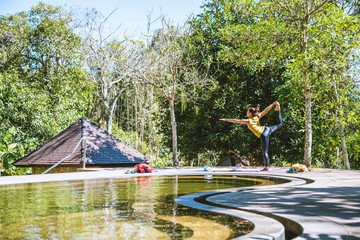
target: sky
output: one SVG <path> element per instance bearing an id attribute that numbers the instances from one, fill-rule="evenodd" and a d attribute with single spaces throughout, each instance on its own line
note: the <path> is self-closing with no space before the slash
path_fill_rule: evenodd
<path id="1" fill-rule="evenodd" d="M 152 12 L 151 16 L 154 19 L 162 13 L 171 20 L 173 24 L 183 23 L 192 13 L 197 14 L 201 13 L 201 7 L 205 0 L 42 0 L 42 2 L 67 8 L 70 7 L 79 7 L 83 9 L 88 8 L 94 8 L 100 12 L 106 17 L 117 8 L 117 9 L 110 17 L 108 21 L 108 28 L 115 29 L 121 25 L 119 32 L 126 32 L 126 35 L 138 35 L 142 33 L 146 33 L 147 25 L 147 15 Z M 0 0 L 0 15 L 8 15 L 23 11 L 29 11 L 32 6 L 35 6 L 41 1 L 37 0 Z"/>

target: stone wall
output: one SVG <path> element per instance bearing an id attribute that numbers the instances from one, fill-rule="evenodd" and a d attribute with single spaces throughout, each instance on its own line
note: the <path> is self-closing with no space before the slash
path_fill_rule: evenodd
<path id="1" fill-rule="evenodd" d="M 55 167 L 55 168 L 48 172 L 49 173 L 62 173 L 73 172 L 77 172 L 78 167 Z M 47 169 L 51 167 L 33 167 L 32 170 L 32 174 L 40 174 L 47 170 Z"/>

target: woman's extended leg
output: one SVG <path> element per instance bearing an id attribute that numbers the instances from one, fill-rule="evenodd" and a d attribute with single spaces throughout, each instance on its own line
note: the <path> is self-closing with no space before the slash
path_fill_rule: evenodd
<path id="1" fill-rule="evenodd" d="M 270 140 L 270 131 L 271 131 L 270 127 L 265 127 L 264 131 L 261 136 L 260 138 L 261 142 L 261 149 L 263 154 L 264 164 L 265 168 L 267 168 L 268 168 L 269 164 L 268 148 Z"/>
<path id="2" fill-rule="evenodd" d="M 279 123 L 278 125 L 270 126 L 269 125 L 270 131 L 269 135 L 270 135 L 277 130 L 283 125 L 283 121 L 282 119 L 281 112 L 279 109 L 278 113 L 278 117 Z"/>

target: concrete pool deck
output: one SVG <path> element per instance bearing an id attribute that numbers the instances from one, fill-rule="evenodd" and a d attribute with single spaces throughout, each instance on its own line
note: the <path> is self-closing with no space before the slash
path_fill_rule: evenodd
<path id="1" fill-rule="evenodd" d="M 360 171 L 352 171 L 321 169 L 316 169 L 312 172 L 308 173 L 274 173 L 270 172 L 265 175 L 292 177 L 307 179 L 305 184 L 295 184 L 291 186 L 276 186 L 265 189 L 258 188 L 212 196 L 207 198 L 207 201 L 230 207 L 258 212 L 262 213 L 266 216 L 281 217 L 285 226 L 287 220 L 291 220 L 301 225 L 303 229 L 303 233 L 294 239 L 360 239 Z M 288 227 L 292 227 L 290 222 Z"/>
<path id="2" fill-rule="evenodd" d="M 260 227 L 252 234 L 247 235 L 238 239 L 283 239 L 284 235 L 277 221 L 283 224 L 288 232 L 300 232 L 300 236 L 295 236 L 295 239 L 360 239 L 360 171 L 354 171 L 323 169 L 316 169 L 309 173 L 287 173 L 285 168 L 276 168 L 269 172 L 259 172 L 254 169 L 246 169 L 240 172 L 230 172 L 231 168 L 213 168 L 216 172 L 205 172 L 200 168 L 185 168 L 177 169 L 169 168 L 167 169 L 157 169 L 157 172 L 150 174 L 125 174 L 126 169 L 103 170 L 95 171 L 90 170 L 83 172 L 41 175 L 7 176 L 0 177 L 0 185 L 6 185 L 28 183 L 56 181 L 65 181 L 110 178 L 125 178 L 141 176 L 178 175 L 188 175 L 192 174 L 207 175 L 215 174 L 220 175 L 255 176 L 289 178 L 293 182 L 285 184 L 220 191 L 215 191 L 211 193 L 203 193 L 193 196 L 189 196 L 185 199 L 179 199 L 179 204 L 183 200 L 197 208 L 203 208 L 215 210 L 222 209 L 220 212 L 232 215 L 246 214 L 258 216 L 256 221 L 265 220 L 256 224 Z M 201 206 L 193 200 L 202 196 L 210 206 Z M 270 232 L 265 234 L 265 230 Z"/>

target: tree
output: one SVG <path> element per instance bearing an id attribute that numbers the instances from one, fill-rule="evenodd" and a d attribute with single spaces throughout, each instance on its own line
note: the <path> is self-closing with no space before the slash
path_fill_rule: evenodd
<path id="1" fill-rule="evenodd" d="M 10 167 L 10 163 L 13 161 L 14 157 L 13 153 L 18 146 L 18 144 L 14 143 L 10 143 L 12 137 L 16 130 L 14 127 L 11 127 L 5 134 L 5 135 L 0 143 L 0 177 L 2 172 L 6 172 L 8 171 Z"/>
<path id="2" fill-rule="evenodd" d="M 226 19 L 232 19 L 232 14 L 233 10 L 241 15 L 240 24 L 226 24 L 221 32 L 223 39 L 231 43 L 230 48 L 228 45 L 224 46 L 221 58 L 224 61 L 231 61 L 240 64 L 247 64 L 256 69 L 260 69 L 273 64 L 285 64 L 291 70 L 286 73 L 294 83 L 302 85 L 303 90 L 305 114 L 305 135 L 304 164 L 311 167 L 311 157 L 313 133 L 312 122 L 312 102 L 314 81 L 312 63 L 320 57 L 315 53 L 329 30 L 327 23 L 328 16 L 336 15 L 339 20 L 349 21 L 350 16 L 344 14 L 329 0 L 312 1 L 304 0 L 300 0 L 282 1 L 278 0 L 268 1 L 246 1 L 240 0 L 223 2 L 219 0 L 217 4 L 222 6 Z M 332 31 L 334 34 L 338 31 Z"/>
<path id="3" fill-rule="evenodd" d="M 27 12 L 23 12 L 8 16 L 0 16 L 0 52 L 1 56 L 0 67 L 0 115 L 1 123 L 0 130 L 5 131 L 14 126 L 18 129 L 16 142 L 22 143 L 28 139 L 34 139 L 39 144 L 48 140 L 87 113 L 89 104 L 92 99 L 92 87 L 87 79 L 81 66 L 80 38 L 74 34 L 71 24 L 71 18 L 67 12 L 58 7 L 41 3 Z"/>
<path id="4" fill-rule="evenodd" d="M 342 160 L 346 169 L 350 169 L 350 165 L 348 155 L 348 150 L 346 144 L 346 140 L 345 129 L 349 122 L 352 122 L 349 117 L 353 107 L 352 101 L 356 101 L 356 96 L 359 96 L 356 90 L 356 83 L 353 74 L 356 70 L 358 54 L 357 51 L 360 45 L 359 32 L 360 28 L 352 24 L 353 18 L 341 19 L 338 15 L 333 14 L 328 17 L 328 30 L 324 35 L 323 39 L 319 45 L 320 47 L 317 52 L 319 56 L 318 60 L 313 63 L 314 70 L 318 75 L 318 82 L 324 87 L 319 87 L 314 91 L 319 91 L 323 94 L 325 88 L 328 102 L 325 108 L 328 112 L 329 121 L 326 123 L 338 131 L 341 144 Z"/>
<path id="5" fill-rule="evenodd" d="M 209 81 L 204 73 L 200 73 L 197 68 L 199 63 L 189 58 L 187 51 L 189 47 L 189 34 L 192 29 L 187 26 L 182 27 L 170 25 L 163 17 L 162 22 L 162 28 L 156 32 L 143 56 L 143 61 L 135 71 L 138 80 L 154 87 L 168 101 L 170 114 L 170 120 L 172 128 L 172 138 L 173 166 L 179 166 L 177 135 L 177 125 L 175 111 L 175 103 L 182 100 L 182 103 L 196 96 L 196 89 L 209 84 Z"/>
<path id="6" fill-rule="evenodd" d="M 194 103 L 188 103 L 185 110 L 177 109 L 178 123 L 179 132 L 181 132 L 181 139 L 179 146 L 182 150 L 181 154 L 187 160 L 189 165 L 196 164 L 209 164 L 207 156 L 215 157 L 210 164 L 216 164 L 229 157 L 246 160 L 252 165 L 263 164 L 256 160 L 262 156 L 258 141 L 246 127 L 235 124 L 231 124 L 220 122 L 219 118 L 245 118 L 247 107 L 255 106 L 265 107 L 278 99 L 277 90 L 286 80 L 282 75 L 284 67 L 277 67 L 267 68 L 260 71 L 252 71 L 246 66 L 217 60 L 223 46 L 228 45 L 227 41 L 223 40 L 220 33 L 226 21 L 224 14 L 217 4 L 211 1 L 203 6 L 203 12 L 192 20 L 193 29 L 190 36 L 191 56 L 201 62 L 201 67 L 212 76 L 213 83 L 211 87 L 200 92 L 200 99 Z M 294 129 L 282 128 L 273 144 L 271 156 L 277 156 L 272 159 L 272 164 L 279 164 L 286 156 L 295 161 L 300 153 L 288 141 L 288 134 L 295 138 Z M 263 119 L 263 124 L 276 120 L 271 113 Z M 233 23 L 238 23 L 235 11 Z"/>
<path id="7" fill-rule="evenodd" d="M 110 134 L 112 131 L 112 122 L 115 109 L 118 100 L 125 90 L 132 82 L 132 78 L 130 74 L 128 66 L 133 66 L 138 58 L 136 48 L 132 48 L 133 44 L 126 45 L 127 41 L 125 40 L 121 42 L 110 38 L 113 33 L 105 34 L 104 25 L 107 20 L 116 9 L 105 19 L 94 9 L 87 13 L 85 28 L 85 33 L 84 52 L 86 60 L 86 64 L 90 75 L 94 82 L 98 85 L 100 98 L 102 98 L 102 103 L 105 107 L 105 111 L 107 124 L 107 130 Z M 97 109 L 101 112 L 101 108 L 97 105 Z"/>

